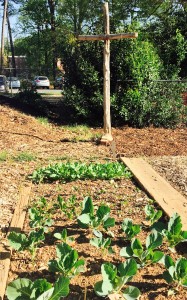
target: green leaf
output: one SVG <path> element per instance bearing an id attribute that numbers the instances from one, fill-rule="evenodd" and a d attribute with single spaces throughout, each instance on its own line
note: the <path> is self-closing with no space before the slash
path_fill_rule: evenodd
<path id="1" fill-rule="evenodd" d="M 172 258 L 168 255 L 164 255 L 161 261 L 164 265 L 166 268 L 167 269 L 168 269 L 172 266 L 175 266 L 175 264 Z"/>
<path id="2" fill-rule="evenodd" d="M 38 300 L 50 300 L 54 290 L 54 287 L 52 287 L 52 288 L 48 290 L 43 293 L 37 298 L 35 299 Z"/>
<path id="3" fill-rule="evenodd" d="M 33 286 L 33 290 L 35 290 L 35 296 L 37 297 L 43 293 L 44 292 L 52 288 L 52 284 L 46 281 L 48 280 L 45 279 L 38 279 L 34 281 Z"/>
<path id="4" fill-rule="evenodd" d="M 182 242 L 183 242 L 187 241 L 187 231 L 183 231 L 182 230 L 181 235 L 183 239 Z"/>
<path id="5" fill-rule="evenodd" d="M 33 288 L 33 284 L 31 280 L 23 278 L 19 278 L 8 284 L 8 286 L 6 290 L 6 294 L 8 299 L 11 300 L 15 300 L 19 297 L 20 300 L 28 300 L 32 299 L 30 297 L 32 293 Z"/>
<path id="6" fill-rule="evenodd" d="M 102 205 L 100 206 L 99 207 L 96 213 L 96 214 L 99 220 L 103 220 L 105 216 L 107 216 L 110 212 L 110 208 L 108 206 Z"/>
<path id="7" fill-rule="evenodd" d="M 131 239 L 140 232 L 140 225 L 133 225 L 132 220 L 128 218 L 126 218 L 123 220 L 122 227 L 123 231 L 125 232 L 126 236 L 127 239 Z"/>
<path id="8" fill-rule="evenodd" d="M 138 288 L 131 286 L 128 287 L 128 289 L 127 287 L 123 293 L 124 298 L 127 300 L 134 300 L 139 298 L 140 294 L 140 292 Z"/>
<path id="9" fill-rule="evenodd" d="M 174 280 L 173 279 L 168 270 L 167 270 L 163 272 L 163 278 L 167 281 L 165 282 L 170 283 Z"/>
<path id="10" fill-rule="evenodd" d="M 111 282 L 109 281 L 108 281 L 104 283 L 103 281 L 98 281 L 100 282 L 96 282 L 94 286 L 94 290 L 96 294 L 97 295 L 101 297 L 104 297 L 111 293 L 113 290 L 113 286 Z"/>
<path id="11" fill-rule="evenodd" d="M 168 231 L 173 235 L 180 235 L 180 234 L 182 227 L 181 217 L 176 213 L 174 213 L 170 219 L 168 223 Z"/>
<path id="12" fill-rule="evenodd" d="M 70 284 L 69 278 L 63 277 L 61 277 L 63 276 L 59 277 L 57 281 L 54 285 L 54 289 L 52 294 L 50 298 L 48 299 L 53 300 L 58 300 L 62 297 L 66 297 L 69 293 L 69 282 Z"/>
<path id="13" fill-rule="evenodd" d="M 113 264 L 109 263 L 104 263 L 106 264 L 102 264 L 101 269 L 102 276 L 104 281 L 108 280 L 110 281 L 114 280 L 115 276 L 116 278 L 117 273 L 117 269 Z"/>
<path id="14" fill-rule="evenodd" d="M 55 233 L 54 236 L 55 238 L 66 241 L 67 237 L 67 230 L 65 229 L 60 233 Z"/>
<path id="15" fill-rule="evenodd" d="M 82 214 L 77 218 L 78 224 L 81 228 L 88 228 L 90 223 L 91 223 L 91 219 L 89 214 Z"/>
<path id="16" fill-rule="evenodd" d="M 10 234 L 8 236 L 9 245 L 16 250 L 20 251 L 25 250 L 28 246 L 29 244 L 28 239 L 25 234 L 13 232 L 10 232 Z"/>
<path id="17" fill-rule="evenodd" d="M 136 238 L 132 240 L 131 244 L 131 248 L 135 256 L 136 255 L 138 257 L 140 257 L 143 252 L 143 247 L 140 240 Z"/>
<path id="18" fill-rule="evenodd" d="M 165 228 L 166 230 L 166 225 L 164 223 L 157 221 L 159 222 L 155 222 L 151 227 L 151 230 L 153 230 L 157 231 L 162 234 L 162 232 Z"/>
<path id="19" fill-rule="evenodd" d="M 146 242 L 146 248 L 150 250 L 153 250 L 158 247 L 162 244 L 162 235 L 156 231 L 153 232 L 147 237 Z"/>
<path id="20" fill-rule="evenodd" d="M 176 272 L 178 278 L 181 279 L 185 277 L 187 277 L 187 259 L 185 258 L 182 258 L 178 259 L 175 266 Z"/>
<path id="21" fill-rule="evenodd" d="M 88 196 L 84 198 L 83 203 L 83 209 L 81 215 L 86 214 L 90 214 L 92 216 L 94 212 L 94 208 L 92 200 L 89 196 Z"/>
<path id="22" fill-rule="evenodd" d="M 101 238 L 102 238 L 102 234 L 99 230 L 93 229 L 93 233 L 96 237 Z"/>
<path id="23" fill-rule="evenodd" d="M 110 217 L 109 217 L 104 221 L 103 226 L 106 230 L 110 227 L 116 226 L 115 225 L 115 219 Z"/>
<path id="24" fill-rule="evenodd" d="M 131 248 L 131 246 L 129 246 L 121 248 L 120 252 L 120 256 L 128 258 L 128 257 L 132 257 L 133 256 L 133 252 Z"/>
<path id="25" fill-rule="evenodd" d="M 100 238 L 93 238 L 90 240 L 90 244 L 95 247 L 98 248 L 100 247 Z"/>
<path id="26" fill-rule="evenodd" d="M 125 262 L 120 264 L 118 268 L 118 270 L 121 278 L 122 277 L 130 277 L 135 275 L 137 271 L 137 264 L 135 260 L 131 258 L 132 259 L 129 259 Z"/>
<path id="27" fill-rule="evenodd" d="M 151 258 L 152 263 L 154 263 L 158 262 L 163 258 L 164 254 L 163 252 L 159 251 L 154 251 L 153 256 Z"/>

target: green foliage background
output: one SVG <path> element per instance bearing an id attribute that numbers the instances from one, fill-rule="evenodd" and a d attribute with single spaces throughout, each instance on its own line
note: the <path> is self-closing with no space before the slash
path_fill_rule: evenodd
<path id="1" fill-rule="evenodd" d="M 125 39 L 111 42 L 111 109 L 113 125 L 125 125 L 141 127 L 152 125 L 157 126 L 172 127 L 182 122 L 187 123 L 186 111 L 181 96 L 187 85 L 180 83 L 181 79 L 185 79 L 187 74 L 186 67 L 187 58 L 186 25 L 187 7 L 184 1 L 156 1 L 129 1 L 115 0 L 109 1 L 110 17 L 110 29 L 112 33 L 137 31 L 139 35 L 137 40 Z M 51 80 L 56 76 L 62 75 L 59 70 L 54 68 L 57 58 L 61 58 L 63 62 L 65 71 L 65 83 L 62 113 L 69 115 L 70 122 L 79 122 L 97 126 L 102 125 L 103 111 L 103 41 L 87 42 L 78 42 L 76 38 L 77 34 L 99 34 L 103 32 L 103 1 L 76 0 L 72 1 L 48 1 L 20 0 L 20 10 L 22 29 L 28 35 L 15 41 L 16 55 L 26 55 L 30 72 L 29 76 L 37 75 L 33 73 L 44 73 L 49 76 Z"/>

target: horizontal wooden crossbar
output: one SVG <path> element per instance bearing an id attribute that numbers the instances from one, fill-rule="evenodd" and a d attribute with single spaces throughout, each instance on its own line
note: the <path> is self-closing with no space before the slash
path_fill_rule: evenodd
<path id="1" fill-rule="evenodd" d="M 76 38 L 80 41 L 88 41 L 105 40 L 114 40 L 128 38 L 136 38 L 138 37 L 138 33 L 134 32 L 136 33 L 129 33 L 113 34 L 108 34 L 92 35 L 80 35 Z"/>

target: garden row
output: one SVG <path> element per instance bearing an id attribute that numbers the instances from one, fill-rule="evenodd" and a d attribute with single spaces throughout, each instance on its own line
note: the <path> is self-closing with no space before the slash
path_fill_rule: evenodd
<path id="1" fill-rule="evenodd" d="M 80 254 L 72 246 L 81 240 L 83 233 L 88 237 L 90 246 L 100 249 L 102 259 L 100 280 L 94 282 L 94 292 L 99 297 L 110 297 L 114 294 L 120 296 L 124 299 L 139 299 L 140 291 L 134 284 L 128 285 L 134 276 L 144 268 L 153 264 L 160 264 L 164 267 L 163 278 L 173 287 L 172 291 L 176 292 L 178 286 L 187 286 L 187 262 L 185 258 L 174 255 L 176 245 L 187 240 L 187 232 L 182 230 L 182 224 L 180 216 L 176 213 L 166 222 L 161 222 L 163 212 L 154 208 L 150 203 L 145 206 L 145 214 L 148 224 L 137 224 L 127 217 L 123 219 L 119 226 L 118 232 L 122 232 L 119 242 L 125 246 L 115 248 L 116 234 L 115 226 L 120 220 L 111 216 L 110 200 L 96 205 L 89 195 L 85 196 L 81 206 L 74 195 L 66 199 L 59 194 L 56 201 L 48 201 L 44 196 L 33 203 L 28 212 L 28 219 L 29 229 L 27 233 L 21 233 L 11 232 L 8 237 L 8 241 L 13 249 L 26 253 L 27 263 L 34 267 L 37 260 L 38 251 L 47 243 L 56 250 L 55 259 L 49 259 L 47 263 L 46 277 L 38 278 L 34 281 L 27 278 L 18 278 L 8 284 L 6 294 L 8 299 L 38 299 L 60 299 L 67 296 L 70 292 L 70 286 L 73 279 L 90 268 L 87 264 L 86 255 Z M 91 164 L 70 163 L 64 164 L 63 163 L 36 170 L 29 178 L 36 182 L 60 180 L 62 183 L 79 179 L 106 179 L 114 181 L 122 177 L 129 178 L 131 173 L 121 163 Z M 79 237 L 75 239 L 64 226 L 61 230 L 54 233 L 51 229 L 55 227 L 56 220 L 64 217 L 70 220 L 79 233 Z M 121 262 L 114 264 L 110 258 L 120 257 Z"/>

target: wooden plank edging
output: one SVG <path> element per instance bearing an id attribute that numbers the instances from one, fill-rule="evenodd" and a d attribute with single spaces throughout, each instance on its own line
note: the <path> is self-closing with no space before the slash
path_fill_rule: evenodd
<path id="1" fill-rule="evenodd" d="M 148 162 L 141 158 L 132 158 L 120 157 L 121 161 L 128 167 L 133 174 L 134 178 L 150 197 L 154 199 L 169 217 L 171 217 L 175 211 L 181 216 L 183 226 L 183 230 L 187 230 L 187 199 L 176 190 L 162 177 L 154 170 Z"/>
<path id="2" fill-rule="evenodd" d="M 22 230 L 29 201 L 31 190 L 31 185 L 27 186 L 23 186 L 20 191 L 18 202 L 15 208 L 12 220 L 9 227 L 8 232 L 9 233 L 12 231 L 20 232 Z M 0 245 L 0 300 L 3 300 L 5 293 L 7 282 L 11 256 L 11 249 L 8 245 L 4 244 Z"/>

